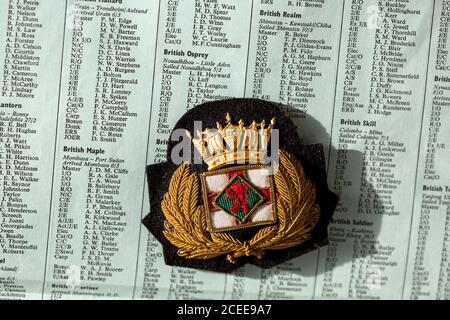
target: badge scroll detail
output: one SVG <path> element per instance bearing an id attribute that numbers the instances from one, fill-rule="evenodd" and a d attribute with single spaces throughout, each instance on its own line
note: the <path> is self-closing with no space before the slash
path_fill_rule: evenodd
<path id="1" fill-rule="evenodd" d="M 168 191 L 164 196 L 161 206 L 165 218 L 163 234 L 169 242 L 178 248 L 177 255 L 189 259 L 208 259 L 225 256 L 226 260 L 233 263 L 241 256 L 255 256 L 261 260 L 266 251 L 285 249 L 297 246 L 310 239 L 311 233 L 318 221 L 320 214 L 320 208 L 316 201 L 316 193 L 314 184 L 306 177 L 301 163 L 295 156 L 284 150 L 279 150 L 279 167 L 275 169 L 274 180 L 277 197 L 273 199 L 277 214 L 277 224 L 266 226 L 257 231 L 248 241 L 242 241 L 225 232 L 208 232 L 205 208 L 200 201 L 200 186 L 199 177 L 190 171 L 189 164 L 183 163 L 176 170 L 171 178 Z"/>

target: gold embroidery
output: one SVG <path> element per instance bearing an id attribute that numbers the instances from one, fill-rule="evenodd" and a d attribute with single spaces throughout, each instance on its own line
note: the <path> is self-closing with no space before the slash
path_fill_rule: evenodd
<path id="1" fill-rule="evenodd" d="M 226 115 L 226 124 L 224 127 L 218 121 L 216 125 L 217 129 L 206 128 L 204 132 L 196 132 L 196 137 L 192 139 L 193 144 L 202 156 L 203 160 L 208 166 L 208 170 L 216 169 L 224 166 L 228 164 L 233 164 L 245 162 L 252 163 L 262 163 L 267 152 L 267 148 L 276 119 L 272 118 L 268 127 L 264 119 L 258 124 L 255 120 L 248 126 L 244 126 L 244 122 L 241 118 L 235 126 L 231 121 L 231 117 L 228 112 Z"/>
<path id="2" fill-rule="evenodd" d="M 164 196 L 162 203 L 162 210 L 165 217 L 163 234 L 174 246 L 178 247 L 178 255 L 190 259 L 211 259 L 225 254 L 228 261 L 234 263 L 240 256 L 254 256 L 262 258 L 266 250 L 275 250 L 284 249 L 296 246 L 310 239 L 312 230 L 318 221 L 320 213 L 320 207 L 315 203 L 316 193 L 313 183 L 305 177 L 303 167 L 298 159 L 284 150 L 280 150 L 279 154 L 280 164 L 274 176 L 276 190 L 279 194 L 276 200 L 278 216 L 278 224 L 265 227 L 261 229 L 248 241 L 241 241 L 226 233 L 208 233 L 207 228 L 206 214 L 203 206 L 198 202 L 199 196 L 199 184 L 197 175 L 190 172 L 188 164 L 183 164 L 178 167 L 171 179 L 168 192 Z"/>

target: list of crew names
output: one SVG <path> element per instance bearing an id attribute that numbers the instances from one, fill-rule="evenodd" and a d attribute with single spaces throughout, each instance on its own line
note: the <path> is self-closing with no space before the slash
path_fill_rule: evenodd
<path id="1" fill-rule="evenodd" d="M 450 207 L 449 128 L 445 125 L 450 116 L 449 36 L 450 4 L 445 0 L 420 1 L 404 0 L 250 0 L 184 0 L 162 1 L 120 0 L 5 0 L 0 3 L 0 208 L 0 299 L 323 299 L 450 299 Z M 339 202 L 329 227 L 329 245 L 265 271 L 248 265 L 228 275 L 166 266 L 160 244 L 140 222 L 150 210 L 145 173 L 146 165 L 166 161 L 166 147 L 174 124 L 186 111 L 203 102 L 233 97 L 253 97 L 281 103 L 297 126 L 303 143 L 323 143 L 330 189 L 339 195 Z"/>

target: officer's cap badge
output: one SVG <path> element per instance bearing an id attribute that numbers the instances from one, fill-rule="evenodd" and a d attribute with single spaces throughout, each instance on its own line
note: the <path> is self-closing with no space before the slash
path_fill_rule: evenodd
<path id="1" fill-rule="evenodd" d="M 319 247 L 327 242 L 326 227 L 336 204 L 336 196 L 327 189 L 325 174 L 322 145 L 307 146 L 300 144 L 295 126 L 280 106 L 257 99 L 232 99 L 203 104 L 191 110 L 182 117 L 174 129 L 184 128 L 193 146 L 193 153 L 189 160 L 177 165 L 170 159 L 165 163 L 150 165 L 147 172 L 150 196 L 151 212 L 142 221 L 163 245 L 165 259 L 167 264 L 221 271 L 230 271 L 246 263 L 250 263 L 263 267 L 269 267 Z M 204 130 L 197 130 L 192 123 L 196 120 L 212 126 L 205 126 Z M 175 143 L 171 141 L 168 152 L 170 156 Z M 225 122 L 214 118 L 221 114 L 225 117 Z M 201 161 L 196 163 L 198 154 Z M 280 135 L 273 135 L 278 130 Z"/>

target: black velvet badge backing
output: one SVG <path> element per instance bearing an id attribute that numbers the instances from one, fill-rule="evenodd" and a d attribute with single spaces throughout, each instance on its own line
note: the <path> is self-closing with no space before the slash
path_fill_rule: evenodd
<path id="1" fill-rule="evenodd" d="M 337 203 L 337 196 L 328 189 L 323 148 L 322 144 L 302 145 L 299 138 L 296 127 L 280 104 L 257 99 L 236 98 L 205 103 L 195 107 L 182 116 L 173 129 L 183 128 L 189 131 L 194 138 L 194 121 L 202 121 L 202 131 L 206 128 L 216 128 L 217 121 L 225 125 L 225 114 L 229 112 L 235 125 L 241 118 L 247 126 L 254 120 L 258 122 L 264 119 L 268 124 L 273 117 L 277 118 L 275 128 L 279 129 L 279 147 L 289 152 L 295 156 L 302 162 L 306 176 L 315 183 L 317 195 L 316 200 L 321 209 L 319 221 L 313 231 L 311 239 L 296 247 L 280 250 L 267 250 L 262 259 L 254 257 L 240 257 L 235 264 L 226 261 L 225 256 L 212 259 L 187 259 L 177 255 L 177 248 L 168 241 L 163 234 L 163 226 L 164 216 L 161 209 L 161 203 L 163 196 L 167 191 L 171 177 L 178 166 L 171 161 L 147 166 L 147 175 L 150 200 L 150 213 L 141 221 L 162 245 L 166 264 L 222 272 L 230 272 L 248 263 L 264 268 L 268 268 L 306 253 L 327 244 L 327 227 Z M 263 226 L 231 231 L 231 235 L 241 240 L 248 240 Z M 199 165 L 191 164 L 191 172 L 204 173 L 207 169 L 206 164 Z M 167 160 L 174 146 L 179 141 L 168 141 Z M 192 148 L 192 155 L 196 148 Z"/>

